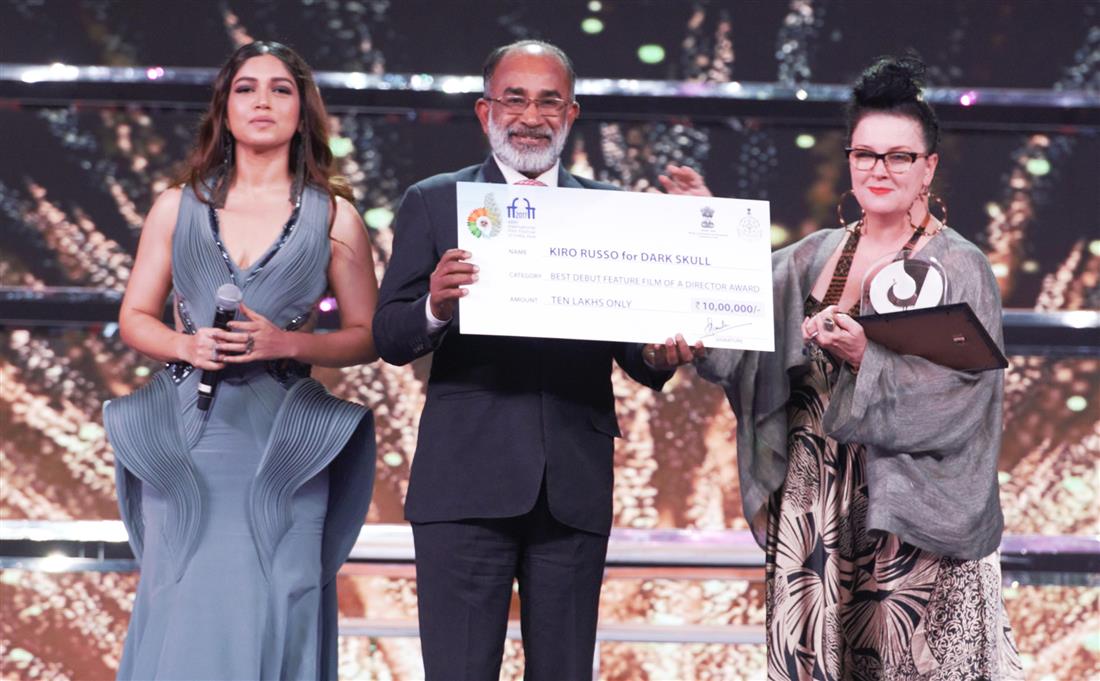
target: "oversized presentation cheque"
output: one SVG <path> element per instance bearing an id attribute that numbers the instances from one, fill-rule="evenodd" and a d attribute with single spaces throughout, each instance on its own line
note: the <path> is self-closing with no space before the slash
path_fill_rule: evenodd
<path id="1" fill-rule="evenodd" d="M 458 246 L 470 252 L 479 277 L 459 304 L 460 333 L 658 343 L 679 332 L 690 343 L 700 340 L 708 347 L 774 351 L 769 204 L 764 201 L 583 189 L 476 183 L 457 183 Z"/>

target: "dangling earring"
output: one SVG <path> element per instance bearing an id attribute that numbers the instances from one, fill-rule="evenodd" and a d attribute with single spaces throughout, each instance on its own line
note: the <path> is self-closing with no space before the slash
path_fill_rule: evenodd
<path id="1" fill-rule="evenodd" d="M 215 182 L 211 198 L 215 207 L 220 208 L 224 207 L 234 167 L 235 140 L 227 127 L 223 127 L 222 139 L 223 161 L 219 176 Z"/>
<path id="2" fill-rule="evenodd" d="M 843 214 L 843 206 L 845 199 L 849 196 L 854 196 L 854 191 L 848 190 L 841 195 L 837 204 L 836 209 L 837 218 L 841 228 L 848 229 L 849 222 L 845 218 Z M 854 230 L 861 231 L 865 218 L 865 212 L 860 205 L 860 217 L 854 226 Z"/>
<path id="3" fill-rule="evenodd" d="M 232 135 L 227 128 L 223 128 L 222 142 L 223 148 L 223 171 L 227 176 L 231 171 L 234 161 L 234 153 L 235 141 Z"/>
<path id="4" fill-rule="evenodd" d="M 948 210 L 944 201 L 936 194 L 928 192 L 928 200 L 938 205 L 942 213 L 942 217 L 938 218 L 941 224 L 940 231 L 948 226 Z M 931 207 L 929 206 L 928 212 L 931 214 Z"/>
<path id="5" fill-rule="evenodd" d="M 907 219 L 911 227 L 915 231 L 922 231 L 926 229 L 930 221 L 931 217 L 930 211 L 926 210 L 926 213 L 920 225 L 917 225 L 913 219 L 911 214 L 912 208 L 912 204 L 907 212 Z M 917 201 L 914 201 L 913 205 L 915 205 Z"/>
<path id="6" fill-rule="evenodd" d="M 933 234 L 947 227 L 947 217 L 948 213 L 946 205 L 940 197 L 931 192 L 929 186 L 922 187 L 917 199 L 924 202 L 926 209 L 926 214 L 922 222 L 919 226 L 914 223 L 911 216 L 911 212 L 912 206 L 907 212 L 907 216 L 910 223 L 914 230 L 927 228 L 933 216 L 930 205 L 928 205 L 929 201 L 936 203 L 942 211 L 943 216 L 940 220 L 941 226 L 936 230 L 929 233 Z"/>
<path id="7" fill-rule="evenodd" d="M 304 136 L 300 131 L 295 133 L 294 137 L 292 154 L 295 158 L 295 168 L 290 197 L 291 202 L 296 208 L 300 206 L 304 189 L 306 164 L 305 160 L 306 152 L 305 147 Z"/>

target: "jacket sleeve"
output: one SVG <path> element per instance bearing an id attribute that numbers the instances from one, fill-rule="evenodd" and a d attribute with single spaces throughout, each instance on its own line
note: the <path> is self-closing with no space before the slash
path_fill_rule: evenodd
<path id="1" fill-rule="evenodd" d="M 934 453 L 941 456 L 964 450 L 966 445 L 981 437 L 999 413 L 1003 397 L 1003 370 L 993 370 L 975 373 L 949 369 L 917 356 L 899 355 L 869 340 L 858 374 L 843 368 L 824 418 L 825 431 L 840 442 L 857 442 L 893 452 Z M 957 286 L 952 302 L 967 301 L 997 345 L 1003 350 L 1002 316 L 999 289 L 984 255 L 974 249 L 954 267 Z"/>
<path id="2" fill-rule="evenodd" d="M 436 349 L 446 330 L 429 335 L 425 309 L 431 274 L 439 259 L 428 208 L 419 187 L 415 185 L 404 194 L 393 225 L 394 239 L 391 257 L 379 291 L 379 302 L 373 321 L 373 336 L 380 355 L 386 362 L 396 365 L 404 365 Z"/>

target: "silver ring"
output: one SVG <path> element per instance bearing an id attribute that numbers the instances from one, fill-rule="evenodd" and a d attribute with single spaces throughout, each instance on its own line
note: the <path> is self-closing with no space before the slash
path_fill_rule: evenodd
<path id="1" fill-rule="evenodd" d="M 212 361 L 217 362 L 218 360 L 218 351 L 216 346 L 217 345 L 213 346 L 212 345 L 211 356 Z"/>
<path id="2" fill-rule="evenodd" d="M 822 325 L 823 329 L 828 332 L 832 332 L 835 328 L 835 323 L 831 317 L 828 317 L 823 320 Z"/>
<path id="3" fill-rule="evenodd" d="M 821 332 L 817 331 L 814 331 L 809 337 L 811 340 L 816 338 L 819 334 Z"/>
<path id="4" fill-rule="evenodd" d="M 245 345 L 245 354 L 252 354 L 254 347 L 254 340 L 251 332 L 247 333 L 247 337 Z"/>

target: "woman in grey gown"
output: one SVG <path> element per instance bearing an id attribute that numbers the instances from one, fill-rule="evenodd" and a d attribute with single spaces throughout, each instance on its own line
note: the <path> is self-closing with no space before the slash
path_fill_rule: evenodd
<path id="1" fill-rule="evenodd" d="M 370 244 L 346 185 L 333 176 L 324 107 L 308 67 L 296 53 L 278 43 L 255 42 L 238 49 L 217 75 L 212 101 L 180 185 L 161 194 L 148 215 L 120 313 L 121 336 L 133 349 L 168 363 L 143 389 L 104 405 L 104 422 L 115 453 L 120 509 L 142 572 L 119 673 L 122 679 L 299 679 L 336 678 L 336 573 L 354 544 L 371 498 L 375 452 L 372 414 L 365 407 L 335 398 L 309 376 L 309 365 L 339 367 L 376 360 L 370 325 L 378 292 Z M 226 330 L 213 329 L 216 290 L 233 283 L 244 293 L 237 320 Z M 315 305 L 330 290 L 340 308 L 341 328 L 331 333 L 311 334 Z M 201 372 L 219 371 L 220 381 L 208 410 L 196 403 Z M 161 315 L 171 290 L 176 328 L 162 324 Z"/>

